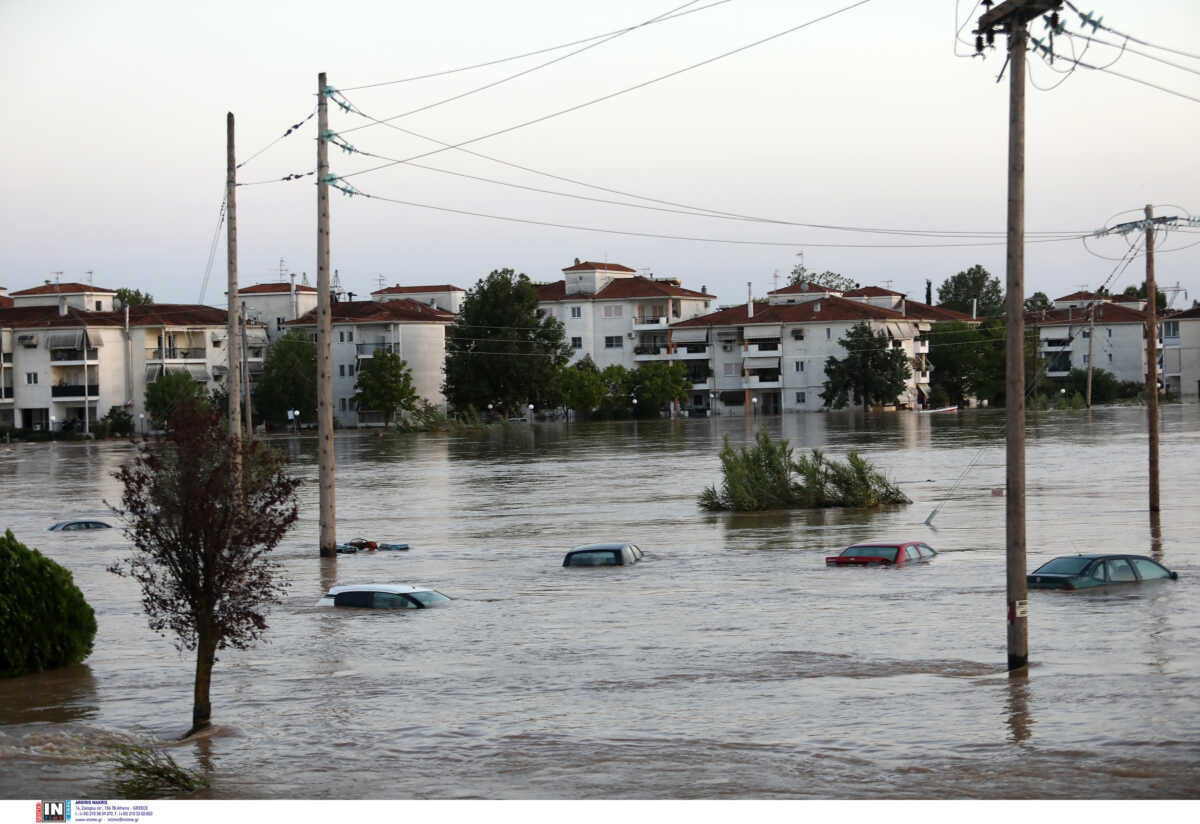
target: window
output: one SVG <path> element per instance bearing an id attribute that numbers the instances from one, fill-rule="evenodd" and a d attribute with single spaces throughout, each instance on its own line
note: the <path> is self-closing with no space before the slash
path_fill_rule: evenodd
<path id="1" fill-rule="evenodd" d="M 826 333 L 826 338 L 827 340 L 831 339 L 831 328 L 828 327 L 825 329 Z"/>
<path id="2" fill-rule="evenodd" d="M 1112 336 L 1112 332 L 1111 328 L 1107 328 L 1107 337 L 1111 338 Z"/>
<path id="3" fill-rule="evenodd" d="M 1163 336 L 1169 338 L 1175 338 L 1179 337 L 1179 321 L 1165 321 L 1163 324 Z"/>
<path id="4" fill-rule="evenodd" d="M 339 366 L 339 377 L 346 377 L 346 367 L 344 363 Z"/>
<path id="5" fill-rule="evenodd" d="M 1128 561 L 1124 559 L 1109 559 L 1107 563 L 1109 570 L 1109 580 L 1112 582 L 1131 582 L 1137 579 Z"/>
<path id="6" fill-rule="evenodd" d="M 805 333 L 804 329 L 793 329 L 791 333 L 793 340 L 801 341 L 805 339 Z"/>
<path id="7" fill-rule="evenodd" d="M 412 609 L 419 608 L 417 604 L 409 599 L 405 596 L 400 594 L 377 592 L 372 592 L 370 603 L 371 608 L 394 609 Z"/>
<path id="8" fill-rule="evenodd" d="M 95 311 L 100 312 L 98 311 L 102 311 L 102 302 L 98 300 L 96 301 L 95 302 Z"/>
<path id="9" fill-rule="evenodd" d="M 352 343 L 354 339 L 353 334 L 353 330 L 349 330 L 346 334 L 347 334 L 347 341 Z"/>
<path id="10" fill-rule="evenodd" d="M 804 361 L 800 360 L 796 360 L 794 366 L 795 372 L 800 373 L 805 372 L 805 366 Z"/>
<path id="11" fill-rule="evenodd" d="M 339 331 L 339 342 L 345 342 L 345 334 L 343 331 Z"/>
<path id="12" fill-rule="evenodd" d="M 27 372 L 26 375 L 26 379 L 27 385 L 36 385 L 38 382 L 38 373 L 34 372 Z"/>
<path id="13" fill-rule="evenodd" d="M 614 336 L 605 336 L 605 349 L 619 349 L 623 348 L 623 338 L 619 335 Z"/>
<path id="14" fill-rule="evenodd" d="M 604 308 L 604 318 L 618 318 L 623 316 L 623 307 L 620 305 L 606 305 Z"/>
<path id="15" fill-rule="evenodd" d="M 285 322 L 285 317 L 276 317 L 276 327 L 277 331 L 282 329 Z"/>
<path id="16" fill-rule="evenodd" d="M 340 400 L 340 410 L 344 412 L 347 410 L 347 399 L 343 397 Z"/>
<path id="17" fill-rule="evenodd" d="M 350 364 L 348 368 L 348 374 L 350 377 L 354 377 L 356 372 L 356 368 L 354 364 Z"/>
<path id="18" fill-rule="evenodd" d="M 1087 339 L 1090 338 L 1090 330 L 1088 329 L 1083 329 L 1081 334 L 1083 339 Z"/>
<path id="19" fill-rule="evenodd" d="M 1140 558 L 1134 558 L 1132 561 L 1142 580 L 1149 580 L 1170 577 L 1169 572 L 1158 564 L 1146 559 Z"/>
<path id="20" fill-rule="evenodd" d="M 1082 361 L 1083 365 L 1088 365 L 1089 361 L 1089 357 L 1086 353 L 1082 357 Z"/>
<path id="21" fill-rule="evenodd" d="M 581 318 L 582 312 L 581 307 L 577 306 L 572 306 L 570 309 L 570 318 L 577 319 Z"/>
<path id="22" fill-rule="evenodd" d="M 724 375 L 728 377 L 731 376 L 736 376 L 740 374 L 739 365 L 737 362 L 724 363 Z"/>
<path id="23" fill-rule="evenodd" d="M 911 561 L 919 560 L 920 554 L 916 547 L 910 546 L 905 549 L 906 560 Z"/>
<path id="24" fill-rule="evenodd" d="M 582 337 L 575 336 L 571 338 L 571 347 L 574 349 L 582 349 Z"/>
<path id="25" fill-rule="evenodd" d="M 1108 362 L 1111 363 L 1113 362 L 1113 357 L 1112 353 L 1108 353 L 1107 356 Z"/>
<path id="26" fill-rule="evenodd" d="M 797 404 L 806 404 L 806 392 L 802 391 L 795 392 L 795 399 Z"/>

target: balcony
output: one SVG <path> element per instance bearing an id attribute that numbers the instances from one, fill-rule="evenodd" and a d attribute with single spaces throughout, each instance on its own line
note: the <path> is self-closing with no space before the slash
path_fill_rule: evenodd
<path id="1" fill-rule="evenodd" d="M 914 375 L 916 383 L 921 384 L 928 384 L 930 381 L 930 371 L 915 371 Z"/>
<path id="2" fill-rule="evenodd" d="M 744 379 L 744 388 L 754 389 L 782 388 L 781 376 L 778 374 L 764 376 L 752 375 Z"/>
<path id="3" fill-rule="evenodd" d="M 1071 345 L 1071 339 L 1045 339 L 1041 341 L 1042 351 L 1059 351 L 1069 349 Z"/>
<path id="4" fill-rule="evenodd" d="M 634 358 L 635 362 L 641 362 L 665 360 L 669 359 L 668 350 L 666 346 L 652 345 L 639 345 L 634 347 Z"/>
<path id="5" fill-rule="evenodd" d="M 657 331 L 666 330 L 668 323 L 668 318 L 664 316 L 656 317 L 642 317 L 633 319 L 633 331 Z"/>
<path id="6" fill-rule="evenodd" d="M 382 341 L 373 343 L 362 343 L 356 344 L 356 354 L 357 358 L 372 358 L 376 352 L 385 351 L 395 354 L 400 354 L 400 349 L 399 344 L 390 343 Z"/>
<path id="7" fill-rule="evenodd" d="M 914 342 L 914 354 L 928 354 L 930 350 L 930 345 L 928 340 L 924 339 L 916 339 Z"/>
<path id="8" fill-rule="evenodd" d="M 0 387 L 0 401 L 11 401 L 14 396 L 14 387 L 10 386 Z"/>
<path id="9" fill-rule="evenodd" d="M 66 384 L 62 385 L 56 385 L 51 387 L 51 398 L 68 399 L 75 398 L 84 399 L 86 390 L 86 398 L 91 399 L 96 399 L 99 395 L 99 389 L 98 384 L 89 384 L 85 387 L 83 384 Z"/>
<path id="10" fill-rule="evenodd" d="M 2 358 L 2 362 L 5 364 L 11 364 L 13 361 L 13 352 L 4 352 Z"/>
<path id="11" fill-rule="evenodd" d="M 76 363 L 81 364 L 85 362 L 85 352 L 81 349 L 52 349 L 50 352 L 50 358 L 51 362 L 57 364 Z M 98 350 L 95 348 L 90 348 L 86 350 L 86 361 L 92 363 L 98 362 Z"/>
<path id="12" fill-rule="evenodd" d="M 715 387 L 714 381 L 710 378 L 703 379 L 705 380 L 691 383 L 692 389 L 696 391 L 709 391 L 714 389 Z"/>
<path id="13" fill-rule="evenodd" d="M 750 357 L 760 356 L 771 357 L 777 357 L 780 353 L 780 344 L 779 340 L 759 340 L 752 343 L 748 343 L 743 356 Z"/>
<path id="14" fill-rule="evenodd" d="M 707 345 L 692 345 L 686 346 L 680 345 L 676 347 L 673 358 L 677 360 L 707 360 L 709 356 Z"/>
<path id="15" fill-rule="evenodd" d="M 161 348 L 146 348 L 146 357 L 148 361 L 177 360 L 206 360 L 206 347 L 167 347 L 165 351 Z"/>

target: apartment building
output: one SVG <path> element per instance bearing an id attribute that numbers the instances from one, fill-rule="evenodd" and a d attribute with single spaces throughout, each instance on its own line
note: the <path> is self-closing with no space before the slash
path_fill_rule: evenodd
<path id="1" fill-rule="evenodd" d="M 463 288 L 451 285 L 403 286 L 397 285 L 376 290 L 371 293 L 372 299 L 379 302 L 394 300 L 412 300 L 455 315 L 460 311 L 466 292 Z"/>
<path id="2" fill-rule="evenodd" d="M 1046 361 L 1046 375 L 1051 378 L 1066 378 L 1072 369 L 1086 369 L 1090 366 L 1111 372 L 1118 381 L 1144 381 L 1146 374 L 1146 350 L 1145 329 L 1147 314 L 1143 311 L 1144 301 L 1123 296 L 1104 296 L 1089 292 L 1078 292 L 1055 299 L 1053 309 L 1026 313 L 1026 326 L 1037 329 L 1039 340 L 1039 356 Z"/>
<path id="3" fill-rule="evenodd" d="M 304 285 L 295 285 L 294 278 L 290 281 L 258 284 L 238 288 L 238 300 L 246 305 L 248 321 L 263 325 L 270 344 L 288 331 L 287 322 L 296 320 L 316 308 L 318 295 L 316 288 Z"/>

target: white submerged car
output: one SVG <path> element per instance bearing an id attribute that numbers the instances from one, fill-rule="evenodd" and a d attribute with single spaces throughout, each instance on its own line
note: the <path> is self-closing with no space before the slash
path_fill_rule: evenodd
<path id="1" fill-rule="evenodd" d="M 451 599 L 438 591 L 423 586 L 379 584 L 333 586 L 317 603 L 316 606 L 326 606 L 385 609 L 421 609 L 448 603 Z"/>

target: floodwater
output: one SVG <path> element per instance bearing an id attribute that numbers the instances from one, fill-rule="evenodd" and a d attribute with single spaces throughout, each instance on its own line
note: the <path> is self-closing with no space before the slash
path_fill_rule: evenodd
<path id="1" fill-rule="evenodd" d="M 894 510 L 711 515 L 696 507 L 701 488 L 718 480 L 722 437 L 740 445 L 753 435 L 742 418 L 578 424 L 518 424 L 470 436 L 338 434 L 339 540 L 361 535 L 413 544 L 408 553 L 357 554 L 323 562 L 317 556 L 315 439 L 278 439 L 304 478 L 302 519 L 278 552 L 292 589 L 271 613 L 267 644 L 220 654 L 213 681 L 214 735 L 173 747 L 174 758 L 211 776 L 200 798 L 1198 798 L 1200 788 L 1200 405 L 1162 409 L 1162 539 L 1153 543 L 1147 510 L 1144 408 L 1030 414 L 1027 458 L 1029 569 L 1056 555 L 1101 550 L 1156 554 L 1180 579 L 1113 591 L 1029 593 L 1029 678 L 1011 680 L 1006 671 L 1004 496 L 1003 412 L 975 410 L 949 415 L 797 415 L 760 421 L 773 434 L 837 457 L 857 448 L 905 489 L 915 503 Z M 173 740 L 189 726 L 194 660 L 148 630 L 135 584 L 104 571 L 130 549 L 118 529 L 98 537 L 46 532 L 61 517 L 100 514 L 120 493 L 110 473 L 132 454 L 128 443 L 0 445 L 3 526 L 71 570 L 99 618 L 95 652 L 79 667 L 0 682 L 0 798 L 108 797 L 112 785 L 97 757 L 118 733 Z M 327 586 L 356 582 L 425 583 L 456 599 L 444 609 L 392 612 L 315 608 Z M 827 569 L 822 558 L 854 541 L 912 536 L 940 551 L 934 562 L 905 569 Z M 562 569 L 561 556 L 572 545 L 606 539 L 630 539 L 646 549 L 646 561 L 624 568 Z M 932 530 L 921 523 L 943 501 Z"/>

